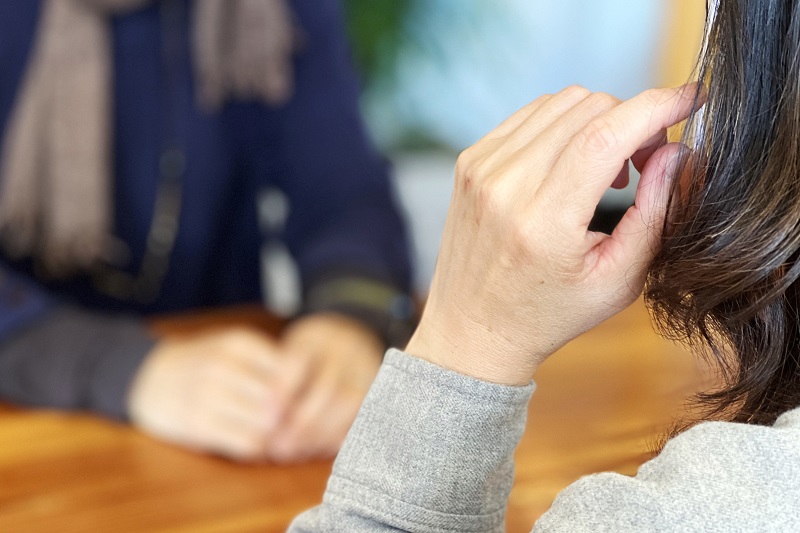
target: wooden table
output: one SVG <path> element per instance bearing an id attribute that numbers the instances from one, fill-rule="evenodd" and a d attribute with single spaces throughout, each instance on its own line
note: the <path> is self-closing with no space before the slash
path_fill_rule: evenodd
<path id="1" fill-rule="evenodd" d="M 181 533 L 220 532 L 282 532 L 296 514 L 320 501 L 332 465 L 327 461 L 294 467 L 246 466 L 187 452 L 153 440 L 125 426 L 83 415 L 17 409 L 0 406 L 0 531 L 50 533 L 118 532 Z M 704 374 L 684 350 L 658 338 L 651 330 L 643 304 L 638 304 L 567 346 L 543 366 L 537 375 L 538 389 L 531 404 L 529 426 L 517 453 L 517 477 L 509 505 L 508 532 L 528 532 L 536 518 L 547 509 L 557 492 L 582 475 L 607 469 L 633 475 L 671 419 L 682 410 L 684 399 L 700 386 Z M 244 320 L 274 330 L 279 324 L 265 316 L 249 311 L 164 320 L 159 325 L 160 330 L 186 331 Z"/>

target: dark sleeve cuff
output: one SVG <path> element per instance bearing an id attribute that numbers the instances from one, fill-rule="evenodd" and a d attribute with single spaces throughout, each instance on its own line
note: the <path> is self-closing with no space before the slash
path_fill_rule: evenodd
<path id="1" fill-rule="evenodd" d="M 0 264 L 0 340 L 13 334 L 14 331 L 35 322 L 54 307 L 54 303 L 48 296 L 32 282 L 24 277 L 6 270 Z"/>
<path id="2" fill-rule="evenodd" d="M 335 312 L 354 318 L 374 331 L 382 339 L 386 346 L 404 347 L 413 332 L 417 322 L 417 311 L 415 303 L 410 295 L 390 283 L 358 275 L 341 275 L 323 278 L 313 283 L 305 292 L 304 305 L 304 313 Z"/>
<path id="3" fill-rule="evenodd" d="M 30 405 L 72 409 L 87 409 L 118 419 L 127 419 L 126 397 L 132 380 L 143 359 L 155 344 L 155 340 L 140 321 L 131 317 L 104 317 L 73 308 L 62 307 L 52 310 L 37 322 L 17 332 L 0 345 L 0 395 L 12 401 Z"/>
<path id="4" fill-rule="evenodd" d="M 110 321 L 106 347 L 102 350 L 104 355 L 98 357 L 93 373 L 88 398 L 87 407 L 96 412 L 122 420 L 128 420 L 127 403 L 128 391 L 137 372 L 144 359 L 156 344 L 156 340 L 139 320 L 129 318 Z"/>

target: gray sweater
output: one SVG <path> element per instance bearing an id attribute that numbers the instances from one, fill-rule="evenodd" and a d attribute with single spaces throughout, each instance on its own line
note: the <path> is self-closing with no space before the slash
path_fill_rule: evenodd
<path id="1" fill-rule="evenodd" d="M 336 461 L 322 505 L 299 516 L 289 529 L 290 533 L 379 532 L 504 532 L 505 508 L 513 477 L 513 453 L 525 427 L 526 407 L 535 386 L 509 387 L 482 382 L 441 368 L 391 349 Z M 734 532 L 743 531 L 800 532 L 800 408 L 782 415 L 773 427 L 716 422 L 702 423 L 671 440 L 659 456 L 643 465 L 635 478 L 612 473 L 587 476 L 564 490 L 534 527 L 534 531 L 595 532 L 646 531 L 675 531 Z"/>

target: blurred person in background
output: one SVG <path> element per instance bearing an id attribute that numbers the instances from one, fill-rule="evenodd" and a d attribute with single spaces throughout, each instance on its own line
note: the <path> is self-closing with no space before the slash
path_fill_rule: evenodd
<path id="1" fill-rule="evenodd" d="M 157 438 L 243 460 L 293 461 L 335 455 L 379 366 L 386 344 L 400 344 L 409 327 L 409 259 L 403 225 L 392 198 L 387 164 L 367 140 L 358 111 L 357 85 L 343 34 L 340 8 L 335 0 L 0 0 L 0 237 L 0 397 L 23 404 L 90 411 L 129 421 Z M 142 320 L 146 315 L 262 301 L 260 252 L 264 241 L 257 208 L 258 195 L 266 188 L 279 189 L 289 201 L 288 217 L 274 237 L 283 241 L 297 263 L 303 287 L 303 309 L 278 340 L 241 327 L 182 337 L 154 338 Z"/>

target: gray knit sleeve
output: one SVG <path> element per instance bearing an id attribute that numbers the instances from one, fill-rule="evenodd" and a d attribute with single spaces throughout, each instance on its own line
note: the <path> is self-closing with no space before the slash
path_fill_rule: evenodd
<path id="1" fill-rule="evenodd" d="M 154 345 L 155 341 L 140 321 L 131 317 L 105 317 L 69 307 L 60 307 L 52 310 L 38 321 L 17 331 L 0 344 L 0 397 L 18 403 L 36 406 L 91 410 L 111 417 L 123 419 L 127 417 L 126 396 L 131 381 L 143 359 Z"/>
<path id="2" fill-rule="evenodd" d="M 527 402 L 534 387 L 514 388 L 489 384 L 456 374 L 398 352 L 390 351 L 336 462 L 322 505 L 296 518 L 289 533 L 384 532 L 503 532 L 506 501 L 511 485 L 513 451 L 524 428 Z M 659 456 L 641 466 L 636 477 L 607 473 L 586 476 L 564 490 L 533 528 L 536 533 L 663 532 L 703 531 L 725 533 L 748 531 L 800 532 L 800 407 L 781 416 L 773 427 L 721 422 L 703 422 L 669 441 Z"/>
<path id="3" fill-rule="evenodd" d="M 396 350 L 390 350 L 336 461 L 322 505 L 298 517 L 290 528 L 290 533 L 399 531 L 420 532 L 503 532 L 506 505 L 513 478 L 513 453 L 525 427 L 528 401 L 534 389 L 534 384 L 524 387 L 507 387 L 484 382 L 446 370 Z"/>

